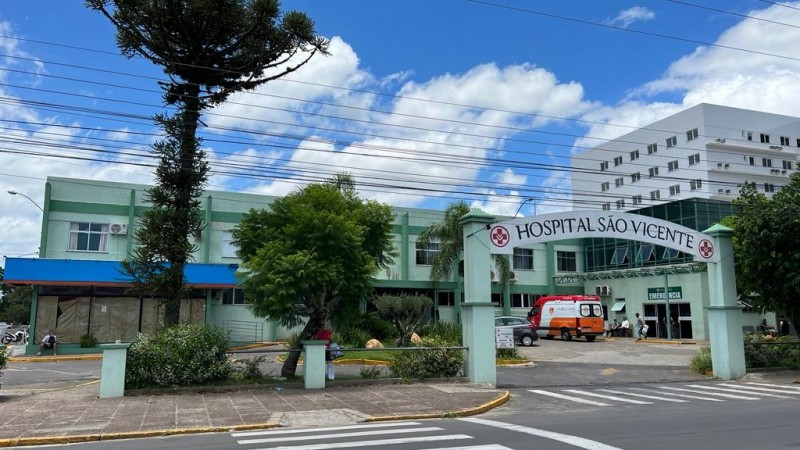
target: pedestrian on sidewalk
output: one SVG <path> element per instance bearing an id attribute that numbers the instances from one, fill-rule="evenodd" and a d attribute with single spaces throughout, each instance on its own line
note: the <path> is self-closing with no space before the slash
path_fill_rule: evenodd
<path id="1" fill-rule="evenodd" d="M 46 349 L 53 349 L 53 356 L 57 356 L 57 338 L 53 330 L 49 330 L 47 335 L 44 336 L 40 344 L 40 351 L 38 352 L 38 356 L 42 356 L 42 351 Z"/>
<path id="2" fill-rule="evenodd" d="M 642 338 L 647 339 L 644 320 L 640 317 L 639 313 L 635 313 L 636 322 L 637 340 L 641 340 Z"/>
<path id="3" fill-rule="evenodd" d="M 331 353 L 330 348 L 332 334 L 330 330 L 324 325 L 323 328 L 318 331 L 314 338 L 316 340 L 321 340 L 326 341 L 325 362 L 326 360 L 326 371 L 327 379 L 331 381 L 334 380 L 335 376 L 333 362 L 333 357 Z"/>

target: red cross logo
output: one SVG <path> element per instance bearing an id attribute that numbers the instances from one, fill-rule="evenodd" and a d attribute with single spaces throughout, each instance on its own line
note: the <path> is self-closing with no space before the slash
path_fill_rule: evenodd
<path id="1" fill-rule="evenodd" d="M 701 257 L 705 259 L 711 259 L 714 254 L 714 247 L 712 243 L 707 239 L 702 239 L 699 244 L 698 250 Z"/>
<path id="2" fill-rule="evenodd" d="M 507 229 L 499 225 L 492 228 L 490 236 L 492 243 L 497 247 L 501 248 L 505 246 L 509 243 L 510 239 L 510 234 Z"/>

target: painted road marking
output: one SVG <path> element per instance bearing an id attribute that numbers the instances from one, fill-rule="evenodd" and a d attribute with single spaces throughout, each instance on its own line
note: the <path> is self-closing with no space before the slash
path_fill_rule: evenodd
<path id="1" fill-rule="evenodd" d="M 800 395 L 800 390 L 796 391 L 786 391 L 779 388 L 769 388 L 753 386 L 722 383 L 721 386 L 737 387 L 742 389 L 754 391 L 758 391 L 775 392 L 783 394 Z"/>
<path id="2" fill-rule="evenodd" d="M 733 389 L 721 387 L 714 386 L 694 385 L 688 385 L 688 387 L 692 387 L 704 389 L 715 390 L 739 394 L 744 394 L 764 396 L 768 397 L 781 398 L 786 399 L 791 397 L 762 392 L 744 391 L 740 389 Z"/>
<path id="3" fill-rule="evenodd" d="M 693 395 L 659 391 L 650 389 L 638 388 L 634 387 L 630 389 L 635 389 L 641 391 L 655 393 L 662 395 L 667 395 L 672 397 L 676 397 L 693 399 L 706 401 L 719 402 L 724 402 L 725 400 L 714 398 L 705 397 Z"/>
<path id="4" fill-rule="evenodd" d="M 392 445 L 426 442 L 444 441 L 460 439 L 472 439 L 470 435 L 457 434 L 455 435 L 432 436 L 424 437 L 415 437 L 391 439 L 385 439 L 365 441 L 356 441 L 336 443 L 331 443 L 296 446 L 285 446 L 262 448 L 253 450 L 321 450 L 343 448 Z M 456 447 L 460 449 L 465 447 Z"/>
<path id="5" fill-rule="evenodd" d="M 542 395 L 549 396 L 565 400 L 574 401 L 572 402 L 587 404 L 597 406 L 610 406 L 609 404 L 585 399 L 572 396 L 569 396 L 552 392 L 540 390 L 528 390 L 528 392 L 537 393 Z"/>
<path id="6" fill-rule="evenodd" d="M 773 387 L 791 390 L 796 390 L 800 391 L 800 386 L 779 385 L 775 384 L 763 383 L 751 382 L 746 383 L 750 385 Z"/>
<path id="7" fill-rule="evenodd" d="M 720 393 L 713 392 L 709 392 L 706 390 L 702 390 L 679 388 L 673 387 L 659 386 L 660 390 L 661 389 L 684 392 L 699 393 L 706 395 L 718 396 L 725 398 L 745 400 L 760 400 L 760 398 Z"/>
<path id="8" fill-rule="evenodd" d="M 243 445 L 271 443 L 274 442 L 284 442 L 310 440 L 333 438 L 344 438 L 355 437 L 372 436 L 386 434 L 391 434 L 412 433 L 434 431 L 441 431 L 444 429 L 437 427 L 424 427 L 420 428 L 411 428 L 380 430 L 343 433 L 337 433 L 319 434 L 304 436 L 286 436 L 271 438 L 256 439 L 242 440 L 238 440 L 237 443 Z"/>
<path id="9" fill-rule="evenodd" d="M 234 437 L 248 437 L 264 435 L 274 435 L 306 433 L 313 432 L 336 431 L 372 428 L 401 427 L 404 426 L 421 425 L 419 422 L 400 421 L 402 422 L 388 422 L 371 424 L 351 425 L 332 427 L 324 427 L 309 429 L 262 430 L 260 431 L 240 432 L 230 433 Z"/>
<path id="10" fill-rule="evenodd" d="M 606 392 L 614 394 L 631 396 L 635 397 L 652 399 L 660 401 L 680 403 L 688 403 L 687 400 L 674 399 L 670 398 L 666 398 L 662 396 L 657 396 L 633 393 L 620 391 L 605 389 L 598 389 L 602 392 Z"/>
<path id="11" fill-rule="evenodd" d="M 621 450 L 621 449 L 595 441 L 576 436 L 559 433 L 546 430 L 527 427 L 491 420 L 475 418 L 464 418 L 459 420 L 522 433 L 557 441 L 580 448 L 591 450 Z M 535 447 L 531 444 L 530 448 Z"/>
<path id="12" fill-rule="evenodd" d="M 654 403 L 649 402 L 637 400 L 633 400 L 615 396 L 599 394 L 591 392 L 579 390 L 566 390 L 563 392 L 568 392 L 577 394 L 590 396 L 595 397 L 627 403 L 642 405 L 649 405 Z"/>

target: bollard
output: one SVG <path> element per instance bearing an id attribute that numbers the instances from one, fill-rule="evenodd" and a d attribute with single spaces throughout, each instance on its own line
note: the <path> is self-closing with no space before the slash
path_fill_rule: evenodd
<path id="1" fill-rule="evenodd" d="M 325 387 L 325 354 L 327 341 L 321 340 L 309 340 L 302 341 L 303 347 L 304 368 L 303 372 L 305 389 L 321 389 Z"/>
<path id="2" fill-rule="evenodd" d="M 124 396 L 125 374 L 127 351 L 131 344 L 118 342 L 111 344 L 100 344 L 99 346 L 103 351 L 100 385 L 100 398 L 115 398 Z"/>

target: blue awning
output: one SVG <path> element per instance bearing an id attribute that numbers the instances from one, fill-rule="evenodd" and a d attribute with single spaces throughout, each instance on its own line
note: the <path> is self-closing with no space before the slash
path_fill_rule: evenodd
<path id="1" fill-rule="evenodd" d="M 26 285 L 112 285 L 122 286 L 130 285 L 132 279 L 121 272 L 121 264 L 117 261 L 23 258 L 7 258 L 5 263 L 4 276 L 4 282 L 9 284 Z M 222 288 L 235 287 L 237 283 L 235 273 L 238 268 L 238 264 L 199 264 L 189 263 L 185 270 L 185 275 L 188 285 L 199 288 Z"/>

